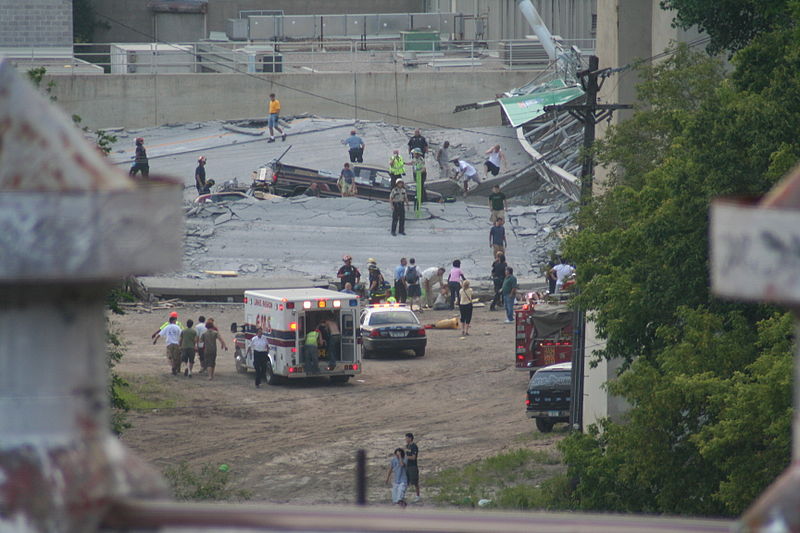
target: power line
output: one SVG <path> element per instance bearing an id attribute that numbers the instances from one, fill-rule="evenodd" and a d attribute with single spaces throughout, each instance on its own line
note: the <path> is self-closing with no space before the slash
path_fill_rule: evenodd
<path id="1" fill-rule="evenodd" d="M 308 96 L 339 105 L 380 115 L 392 115 L 388 113 L 360 105 L 339 100 L 328 96 L 285 84 L 273 79 L 267 80 L 254 74 L 244 71 L 217 60 L 205 58 L 205 62 L 220 65 L 230 69 L 236 74 L 241 74 L 264 83 L 269 83 L 290 91 L 294 91 Z M 613 74 L 625 75 L 631 69 L 638 65 L 677 53 L 677 47 L 641 60 L 629 63 L 621 67 L 605 69 L 599 76 L 605 78 Z M 486 132 L 460 127 L 451 127 L 436 123 L 409 117 L 395 113 L 396 120 L 402 120 L 412 123 L 416 123 L 439 129 L 446 129 L 481 135 L 486 135 Z M 148 38 L 157 43 L 177 47 L 178 43 L 156 39 L 154 36 L 106 15 L 98 14 L 98 16 L 133 32 Z M 704 44 L 710 41 L 710 37 L 703 37 L 687 44 L 690 48 Z M 533 80 L 525 85 L 530 85 L 549 73 L 545 71 L 536 76 Z M 497 138 L 518 140 L 516 135 L 505 135 L 499 134 Z M 194 52 L 190 54 L 196 59 L 202 59 L 199 53 Z M 620 83 L 618 78 L 615 87 Z M 259 139 L 255 142 L 263 140 Z"/>

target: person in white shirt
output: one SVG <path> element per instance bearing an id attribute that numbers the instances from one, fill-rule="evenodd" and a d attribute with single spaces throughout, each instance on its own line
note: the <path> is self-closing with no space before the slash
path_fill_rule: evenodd
<path id="1" fill-rule="evenodd" d="M 262 380 L 266 380 L 266 372 L 268 361 L 269 346 L 267 337 L 263 334 L 263 330 L 260 326 L 256 331 L 256 335 L 251 338 L 249 348 L 253 354 L 254 367 L 256 371 L 255 380 L 255 387 L 259 389 Z"/>
<path id="2" fill-rule="evenodd" d="M 559 264 L 553 267 L 552 271 L 556 274 L 556 293 L 560 293 L 564 283 L 576 270 L 573 266 L 569 265 L 566 260 L 562 258 Z"/>
<path id="3" fill-rule="evenodd" d="M 202 374 L 206 372 L 206 368 L 204 354 L 204 343 L 202 337 L 206 330 L 205 321 L 205 317 L 201 315 L 198 319 L 198 323 L 195 327 L 197 334 L 197 349 L 198 357 L 200 364 L 201 368 L 199 372 Z"/>
<path id="4" fill-rule="evenodd" d="M 501 149 L 499 143 L 486 151 L 487 159 L 484 163 L 486 171 L 486 177 L 487 179 L 490 172 L 494 176 L 498 175 L 501 169 L 501 163 L 503 166 L 507 165 L 505 156 Z"/>
<path id="5" fill-rule="evenodd" d="M 181 329 L 176 323 L 178 318 L 174 316 L 170 316 L 169 323 L 160 330 L 159 337 L 165 337 L 167 357 L 171 364 L 172 375 L 178 375 L 181 366 L 180 345 Z"/>
<path id="6" fill-rule="evenodd" d="M 464 195 L 467 195 L 469 187 L 469 181 L 475 181 L 476 184 L 480 184 L 480 179 L 477 171 L 473 165 L 463 160 L 455 159 L 451 160 L 458 169 L 455 177 L 456 181 L 463 178 L 464 182 Z"/>
<path id="7" fill-rule="evenodd" d="M 436 296 L 434 292 L 434 287 L 437 283 L 440 288 L 444 285 L 443 276 L 446 270 L 441 267 L 432 267 L 424 270 L 422 273 L 422 282 L 425 293 L 425 302 L 427 307 L 431 308 L 433 307 Z"/>

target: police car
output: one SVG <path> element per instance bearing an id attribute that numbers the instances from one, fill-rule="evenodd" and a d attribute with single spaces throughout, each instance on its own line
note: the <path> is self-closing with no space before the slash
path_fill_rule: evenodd
<path id="1" fill-rule="evenodd" d="M 416 316 L 406 304 L 389 303 L 371 305 L 363 310 L 361 314 L 361 326 L 362 354 L 365 359 L 380 353 L 398 352 L 408 350 L 412 350 L 417 358 L 424 356 L 427 342 L 426 332 Z"/>

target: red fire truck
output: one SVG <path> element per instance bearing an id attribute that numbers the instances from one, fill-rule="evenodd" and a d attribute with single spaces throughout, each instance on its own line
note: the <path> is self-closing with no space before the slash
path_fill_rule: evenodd
<path id="1" fill-rule="evenodd" d="M 573 348 L 573 335 L 574 311 L 564 304 L 542 303 L 533 303 L 529 300 L 520 308 L 515 310 L 515 366 L 517 370 L 527 371 L 532 375 L 537 369 L 554 364 L 571 361 Z"/>

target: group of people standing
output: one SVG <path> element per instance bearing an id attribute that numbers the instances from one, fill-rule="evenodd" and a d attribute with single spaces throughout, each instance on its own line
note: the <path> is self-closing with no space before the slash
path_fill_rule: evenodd
<path id="1" fill-rule="evenodd" d="M 343 258 L 343 264 L 337 272 L 341 292 L 355 295 L 360 288 L 371 303 L 391 302 L 408 303 L 412 311 L 423 313 L 423 308 L 438 309 L 447 309 L 448 286 L 444 280 L 445 268 L 436 266 L 424 269 L 417 264 L 415 258 L 402 257 L 393 270 L 393 284 L 387 282 L 374 257 L 367 260 L 368 274 L 368 281 L 362 285 L 361 280 L 361 272 L 352 263 L 352 256 L 345 254 Z M 393 286 L 394 296 L 390 291 Z"/>
<path id="2" fill-rule="evenodd" d="M 159 338 L 165 338 L 167 358 L 170 362 L 172 375 L 180 375 L 184 363 L 183 376 L 192 377 L 195 358 L 195 353 L 198 357 L 201 367 L 199 374 L 207 374 L 209 380 L 213 380 L 215 371 L 217 352 L 217 342 L 224 350 L 228 349 L 215 324 L 213 318 L 199 317 L 196 326 L 193 320 L 188 319 L 185 327 L 178 321 L 179 315 L 174 311 L 169 314 L 168 320 L 155 332 L 150 336 L 155 345 Z"/>

